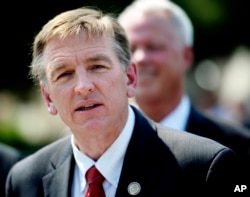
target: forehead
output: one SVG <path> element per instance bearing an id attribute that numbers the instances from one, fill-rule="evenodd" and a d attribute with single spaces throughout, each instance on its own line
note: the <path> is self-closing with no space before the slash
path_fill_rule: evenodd
<path id="1" fill-rule="evenodd" d="M 114 48 L 113 45 L 112 38 L 111 38 L 105 34 L 101 36 L 98 36 L 88 37 L 83 33 L 78 34 L 80 35 L 71 35 L 63 39 L 56 37 L 52 38 L 46 45 L 44 51 L 45 60 L 48 61 L 52 61 L 61 60 L 75 56 L 75 58 L 82 58 L 80 59 L 90 56 L 90 55 L 98 53 L 115 56 Z"/>
<path id="2" fill-rule="evenodd" d="M 136 40 L 140 40 L 148 38 L 148 39 L 153 40 L 161 40 L 174 39 L 177 34 L 176 29 L 169 18 L 168 19 L 167 13 L 153 13 L 141 14 L 139 15 L 129 23 L 127 23 L 124 26 L 130 42 Z"/>
<path id="3" fill-rule="evenodd" d="M 170 27 L 173 28 L 173 24 L 172 24 L 170 19 L 168 15 L 168 13 L 164 12 L 154 13 L 156 12 L 148 12 L 146 13 L 135 13 L 133 20 L 132 20 L 128 23 L 124 23 L 124 27 L 129 30 L 136 30 L 145 27 L 147 27 L 151 29 L 166 29 Z"/>

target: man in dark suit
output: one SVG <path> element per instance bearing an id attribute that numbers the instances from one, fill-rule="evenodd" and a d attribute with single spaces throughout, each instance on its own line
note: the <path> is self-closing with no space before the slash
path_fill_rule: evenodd
<path id="1" fill-rule="evenodd" d="M 232 124 L 214 117 L 204 114 L 197 110 L 192 104 L 189 97 L 185 92 L 185 75 L 193 63 L 193 27 L 189 18 L 183 9 L 171 1 L 164 0 L 146 1 L 136 0 L 121 12 L 118 18 L 119 23 L 123 26 L 127 34 L 132 50 L 132 60 L 138 67 L 138 83 L 134 103 L 150 118 L 163 125 L 177 129 L 182 130 L 215 140 L 237 152 L 246 162 L 250 167 L 250 130 L 241 126 Z"/>
<path id="2" fill-rule="evenodd" d="M 16 162 L 20 160 L 22 156 L 20 152 L 16 149 L 15 148 L 3 143 L 0 143 L 0 196 L 5 196 L 5 183 L 7 176 L 8 173 L 11 168 Z"/>
<path id="3" fill-rule="evenodd" d="M 7 197 L 14 196 L 32 197 L 47 196 L 59 197 L 74 196 L 93 196 L 91 192 L 100 191 L 107 197 L 140 196 L 149 197 L 178 195 L 183 192 L 187 195 L 196 194 L 200 196 L 207 194 L 231 194 L 239 192 L 238 188 L 245 184 L 245 167 L 240 157 L 227 147 L 209 139 L 163 127 L 143 116 L 140 111 L 129 105 L 129 98 L 134 97 L 137 80 L 136 67 L 130 60 L 130 49 L 124 30 L 112 16 L 105 14 L 98 10 L 87 8 L 80 8 L 61 13 L 44 25 L 42 29 L 35 38 L 33 46 L 33 58 L 31 66 L 31 75 L 36 79 L 49 112 L 53 115 L 59 115 L 70 130 L 72 134 L 49 145 L 28 156 L 12 168 L 8 175 L 6 187 Z M 94 169 L 97 176 L 89 182 L 89 169 Z M 101 180 L 104 176 L 104 182 L 97 185 L 96 180 Z M 90 190 L 94 184 L 99 189 Z"/>

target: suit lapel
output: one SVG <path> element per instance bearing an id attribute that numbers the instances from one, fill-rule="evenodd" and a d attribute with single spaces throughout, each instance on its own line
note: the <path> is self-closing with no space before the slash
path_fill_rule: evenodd
<path id="1" fill-rule="evenodd" d="M 130 196 L 128 190 L 134 188 L 129 186 L 133 182 L 135 190 L 142 188 L 136 196 L 164 196 L 171 192 L 174 184 L 177 177 L 178 171 L 178 166 L 174 157 L 170 152 L 168 148 L 159 138 L 156 131 L 153 129 L 145 117 L 143 117 L 137 109 L 133 108 L 135 113 L 136 120 L 134 130 L 126 153 L 116 195 L 116 197 Z M 164 182 L 164 186 L 162 185 Z"/>
<path id="2" fill-rule="evenodd" d="M 44 192 L 45 196 L 52 197 L 65 197 L 70 196 L 71 190 L 71 185 L 73 174 L 74 165 L 74 161 L 71 146 L 69 142 L 70 140 L 68 139 L 65 144 L 63 142 L 61 148 L 59 148 L 58 152 L 55 152 L 54 156 L 51 160 L 51 166 L 50 173 L 43 177 L 43 182 Z M 58 156 L 63 155 L 60 157 Z"/>
<path id="3" fill-rule="evenodd" d="M 198 111 L 192 106 L 191 107 L 190 114 L 187 123 L 187 125 L 185 130 L 191 133 L 202 136 L 210 138 L 212 138 L 215 128 L 211 128 L 211 125 L 214 125 L 206 116 L 202 114 Z M 215 134 L 216 136 L 216 133 Z"/>

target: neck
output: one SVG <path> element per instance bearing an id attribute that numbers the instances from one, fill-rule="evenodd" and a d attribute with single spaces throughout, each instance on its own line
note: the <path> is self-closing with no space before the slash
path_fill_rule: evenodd
<path id="1" fill-rule="evenodd" d="M 78 149 L 83 153 L 94 160 L 98 160 L 109 147 L 111 146 L 121 133 L 125 125 L 128 118 L 128 107 L 126 106 L 124 110 L 124 114 L 113 124 L 108 124 L 100 125 L 96 127 L 90 127 L 86 128 L 83 130 L 77 130 L 72 131 L 74 135 L 74 142 Z"/>
<path id="2" fill-rule="evenodd" d="M 178 106 L 181 101 L 182 97 L 182 94 L 177 94 L 179 95 L 170 95 L 169 98 L 153 100 L 147 100 L 144 98 L 136 98 L 136 102 L 139 107 L 148 117 L 157 122 L 159 122 L 167 116 Z"/>

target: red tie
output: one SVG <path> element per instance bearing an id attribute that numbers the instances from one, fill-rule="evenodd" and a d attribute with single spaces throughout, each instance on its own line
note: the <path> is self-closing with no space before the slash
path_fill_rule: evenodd
<path id="1" fill-rule="evenodd" d="M 93 166 L 87 171 L 86 176 L 86 177 L 88 185 L 88 189 L 84 197 L 105 197 L 105 194 L 103 189 L 102 184 L 104 180 L 104 178 L 100 172 L 99 172 L 95 166 Z"/>

